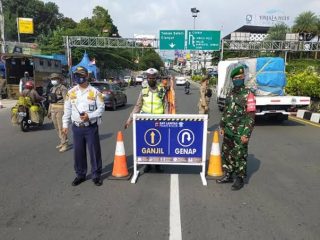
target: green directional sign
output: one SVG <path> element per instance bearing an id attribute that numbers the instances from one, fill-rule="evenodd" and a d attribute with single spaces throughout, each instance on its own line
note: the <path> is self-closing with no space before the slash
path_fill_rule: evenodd
<path id="1" fill-rule="evenodd" d="M 187 49 L 192 50 L 211 50 L 216 51 L 220 50 L 220 31 L 216 31 L 198 30 L 188 30 L 187 33 Z"/>
<path id="2" fill-rule="evenodd" d="M 160 30 L 160 38 L 159 36 L 160 42 L 160 50 L 184 50 L 185 48 L 185 30 Z"/>

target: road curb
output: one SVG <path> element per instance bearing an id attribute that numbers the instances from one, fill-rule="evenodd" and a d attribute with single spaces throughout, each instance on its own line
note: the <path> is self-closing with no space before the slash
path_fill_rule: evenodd
<path id="1" fill-rule="evenodd" d="M 298 118 L 304 119 L 312 122 L 317 123 L 319 124 L 320 122 L 320 113 L 314 113 L 307 110 L 298 110 L 296 116 Z"/>

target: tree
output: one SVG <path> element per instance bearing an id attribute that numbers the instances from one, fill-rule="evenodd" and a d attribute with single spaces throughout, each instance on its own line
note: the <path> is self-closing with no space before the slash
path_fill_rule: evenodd
<path id="1" fill-rule="evenodd" d="M 55 3 L 51 2 L 45 3 L 41 1 L 37 0 L 27 0 L 29 1 L 21 0 L 3 0 L 3 6 L 5 21 L 5 36 L 7 40 L 17 40 L 17 30 L 16 19 L 19 17 L 33 18 L 34 24 L 34 35 L 27 35 L 25 34 L 21 35 L 21 41 L 29 41 L 33 42 L 38 36 L 42 34 L 47 35 L 58 26 L 59 20 L 63 15 L 59 13 L 59 8 Z"/>
<path id="2" fill-rule="evenodd" d="M 268 30 L 268 35 L 266 39 L 269 40 L 285 40 L 286 36 L 286 32 L 287 34 L 289 31 L 289 27 L 284 23 L 279 23 L 272 27 Z"/>
<path id="3" fill-rule="evenodd" d="M 113 24 L 113 21 L 107 10 L 100 6 L 96 6 L 93 10 L 93 15 L 92 19 L 93 25 L 100 33 L 101 36 L 118 37 L 119 37 L 118 31 L 117 27 Z"/>
<path id="4" fill-rule="evenodd" d="M 155 68 L 159 70 L 160 70 L 160 68 L 164 66 L 164 64 L 160 57 L 153 49 L 150 49 L 146 51 L 140 59 L 139 64 L 139 69 L 141 70 L 145 70 L 149 68 Z"/>
<path id="5" fill-rule="evenodd" d="M 293 32 L 295 32 L 303 34 L 303 40 L 305 41 L 307 40 L 307 36 L 314 35 L 316 35 L 318 32 L 318 28 L 319 20 L 317 16 L 313 12 L 309 11 L 301 13 L 298 17 L 295 18 L 294 24 L 292 28 Z"/>

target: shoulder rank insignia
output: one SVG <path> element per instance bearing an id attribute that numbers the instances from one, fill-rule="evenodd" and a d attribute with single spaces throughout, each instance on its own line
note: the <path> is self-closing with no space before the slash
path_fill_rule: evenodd
<path id="1" fill-rule="evenodd" d="M 91 100 L 95 100 L 95 94 L 93 90 L 89 90 L 88 94 L 87 99 Z"/>

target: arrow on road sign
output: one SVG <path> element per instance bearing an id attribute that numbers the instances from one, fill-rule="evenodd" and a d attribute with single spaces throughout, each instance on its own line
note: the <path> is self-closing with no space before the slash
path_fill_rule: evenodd
<path id="1" fill-rule="evenodd" d="M 175 46 L 174 42 L 173 44 L 172 42 L 169 46 L 172 48 Z"/>
<path id="2" fill-rule="evenodd" d="M 155 140 L 154 136 L 155 138 L 155 133 L 153 131 L 150 133 L 151 139 L 151 144 L 154 144 Z"/>
<path id="3" fill-rule="evenodd" d="M 189 34 L 189 40 L 188 38 L 189 42 L 189 46 L 191 43 L 194 47 L 195 45 L 195 37 L 191 34 Z"/>
<path id="4" fill-rule="evenodd" d="M 187 135 L 187 137 L 188 143 L 191 139 L 191 136 L 189 132 L 183 132 L 181 137 L 182 141 L 183 144 L 185 141 L 185 135 Z"/>

